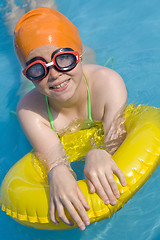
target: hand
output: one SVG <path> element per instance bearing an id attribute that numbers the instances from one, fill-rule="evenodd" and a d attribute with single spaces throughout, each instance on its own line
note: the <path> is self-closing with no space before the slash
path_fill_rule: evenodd
<path id="1" fill-rule="evenodd" d="M 65 214 L 64 207 L 68 210 L 69 213 L 72 218 L 76 223 L 80 229 L 80 230 L 84 230 L 85 229 L 85 225 L 89 225 L 90 221 L 85 209 L 89 210 L 89 206 L 84 196 L 75 179 L 71 173 L 68 169 L 67 166 L 61 164 L 50 170 L 48 174 L 49 183 L 50 187 L 50 217 L 52 221 L 56 224 L 58 224 L 58 220 L 57 222 L 55 215 L 56 209 L 60 219 L 65 223 L 72 226 L 74 225 L 73 221 L 69 220 L 66 216 Z"/>
<path id="2" fill-rule="evenodd" d="M 124 176 L 122 172 L 110 156 L 105 150 L 97 149 L 93 149 L 88 152 L 86 156 L 85 166 L 84 170 L 84 174 L 90 188 L 91 193 L 93 193 L 96 191 L 101 198 L 104 202 L 105 204 L 109 204 L 110 203 L 113 205 L 115 205 L 117 201 L 116 202 L 116 197 L 117 199 L 121 196 L 120 195 L 117 185 L 113 177 L 113 173 L 118 177 L 123 187 L 124 186 L 126 185 L 126 181 Z"/>

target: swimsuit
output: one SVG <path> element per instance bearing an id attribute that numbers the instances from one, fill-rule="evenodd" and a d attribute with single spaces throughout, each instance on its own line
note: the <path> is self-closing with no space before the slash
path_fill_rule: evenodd
<path id="1" fill-rule="evenodd" d="M 85 76 L 84 77 L 86 83 L 87 91 L 88 108 L 88 120 L 85 121 L 82 126 L 81 130 L 86 129 L 87 129 L 93 126 L 94 124 L 91 112 L 91 104 L 89 90 L 87 80 Z M 53 118 L 52 113 L 49 106 L 48 98 L 49 97 L 45 96 L 46 104 L 47 106 L 48 116 L 52 130 L 54 130 L 56 133 L 56 130 L 53 123 Z"/>
<path id="2" fill-rule="evenodd" d="M 82 156 L 86 156 L 87 152 L 94 148 L 104 148 L 103 139 L 104 132 L 102 123 L 100 122 L 94 122 L 92 117 L 91 110 L 91 104 L 89 90 L 87 80 L 84 75 L 84 77 L 86 84 L 87 90 L 88 110 L 88 119 L 83 122 L 81 129 L 74 132 L 67 133 L 63 132 L 62 134 L 58 132 L 57 133 L 64 148 L 66 153 L 69 158 L 69 161 L 72 162 L 79 159 L 82 159 Z M 48 116 L 52 130 L 56 131 L 56 130 L 53 123 L 53 118 L 52 113 L 49 106 L 48 98 L 46 95 L 45 98 L 47 106 Z"/>

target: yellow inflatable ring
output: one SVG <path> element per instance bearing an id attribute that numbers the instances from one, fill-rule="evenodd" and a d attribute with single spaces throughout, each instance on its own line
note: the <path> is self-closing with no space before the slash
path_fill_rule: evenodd
<path id="1" fill-rule="evenodd" d="M 124 142 L 113 156 L 113 158 L 126 177 L 127 183 L 127 187 L 122 187 L 117 178 L 115 177 L 121 196 L 118 200 L 116 205 L 105 205 L 96 193 L 91 195 L 85 180 L 77 181 L 82 191 L 90 206 L 90 210 L 87 212 L 90 219 L 91 223 L 109 217 L 118 210 L 138 191 L 151 175 L 157 167 L 159 163 L 160 149 L 160 110 L 153 107 L 149 107 L 144 105 L 140 105 L 136 107 L 133 105 L 129 105 L 126 109 L 125 113 L 126 121 L 127 136 Z M 77 226 L 71 227 L 65 224 L 59 219 L 60 223 L 56 225 L 50 221 L 49 214 L 49 188 L 46 174 L 42 166 L 36 158 L 33 151 L 25 156 L 13 166 L 7 174 L 1 186 L 1 202 L 2 210 L 20 223 L 33 228 L 53 230 L 66 229 L 72 228 Z M 103 130 L 98 126 L 96 131 L 92 129 L 81 130 L 84 137 L 82 142 L 87 139 L 91 142 L 95 138 L 95 142 L 100 145 L 103 139 Z M 62 141 L 67 152 L 68 144 L 72 134 L 68 134 L 63 138 L 62 136 Z M 73 149 L 71 148 L 67 154 L 73 154 L 73 160 L 77 155 L 76 150 L 77 146 Z M 77 138 L 79 141 L 79 131 L 73 136 L 78 136 Z M 87 152 L 91 145 L 84 150 Z M 84 157 L 85 152 L 81 153 Z"/>

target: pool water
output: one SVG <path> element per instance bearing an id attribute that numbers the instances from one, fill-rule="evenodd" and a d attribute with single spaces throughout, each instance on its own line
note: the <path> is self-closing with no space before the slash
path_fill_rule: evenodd
<path id="1" fill-rule="evenodd" d="M 114 70 L 118 72 L 123 78 L 128 90 L 128 103 L 146 104 L 160 108 L 160 12 L 160 0 L 121 0 L 107 0 L 92 1 L 78 0 L 57 0 L 58 10 L 68 17 L 79 29 L 82 40 L 84 44 L 92 48 L 96 53 L 96 59 L 98 64 L 103 65 L 112 55 L 114 58 Z M 153 240 L 160 239 L 160 197 L 159 184 L 160 166 L 139 192 L 118 212 L 108 219 L 92 224 L 83 233 L 78 229 L 63 231 L 46 231 L 33 229 L 20 225 L 14 221 L 2 211 L 0 211 L 0 239 L 25 240 L 51 240 L 49 239 L 62 240 L 66 239 L 75 240 L 99 240 L 108 239 L 113 240 L 117 239 L 122 240 Z M 9 168 L 25 154 L 30 151 L 31 147 L 24 134 L 16 118 L 15 112 L 17 103 L 20 97 L 18 93 L 21 82 L 21 69 L 14 53 L 12 36 L 8 33 L 4 18 L 6 1 L 1 0 L 0 5 L 0 73 L 1 77 L 0 86 L 0 96 L 1 100 L 0 109 L 0 183 L 9 169 Z M 21 4 L 26 1 L 16 1 L 17 4 Z"/>

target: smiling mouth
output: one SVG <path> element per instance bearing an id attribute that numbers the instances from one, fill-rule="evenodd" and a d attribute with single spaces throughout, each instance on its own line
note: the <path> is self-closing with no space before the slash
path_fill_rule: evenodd
<path id="1" fill-rule="evenodd" d="M 56 85 L 52 87 L 49 88 L 52 89 L 59 89 L 63 87 L 67 84 L 70 79 L 68 80 L 67 80 L 62 83 L 58 85 Z"/>

